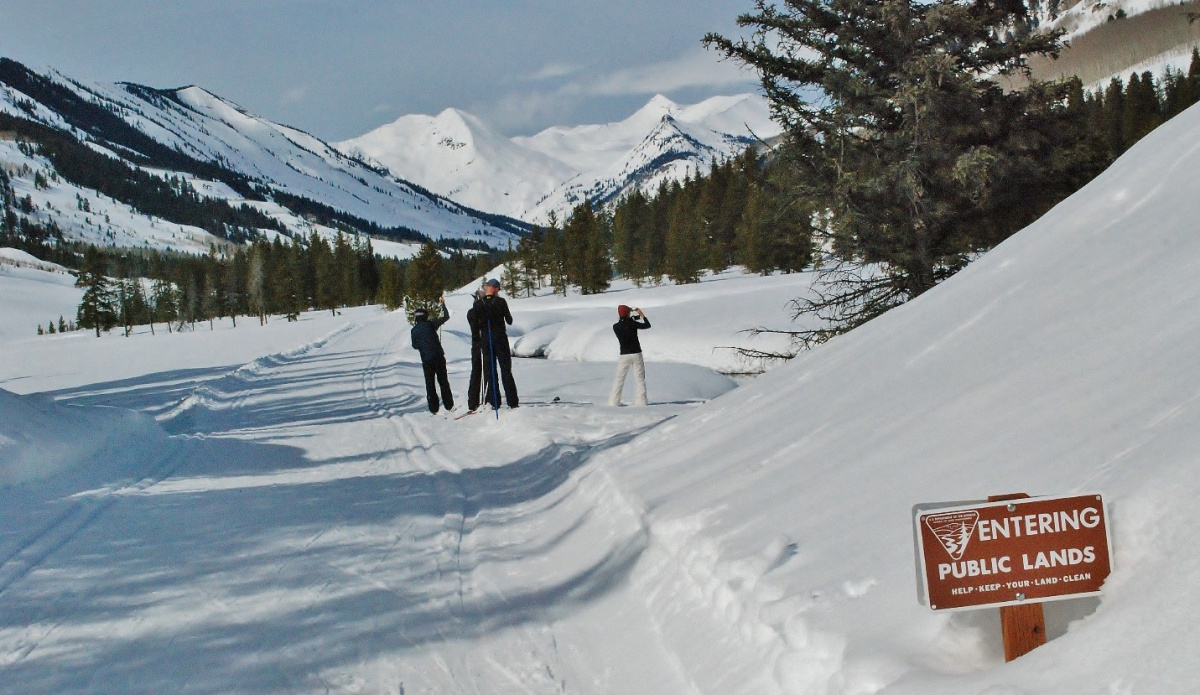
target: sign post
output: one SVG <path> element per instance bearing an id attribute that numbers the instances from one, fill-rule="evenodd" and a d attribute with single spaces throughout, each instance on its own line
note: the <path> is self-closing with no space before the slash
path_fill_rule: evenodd
<path id="1" fill-rule="evenodd" d="M 1040 602 L 1097 595 L 1111 570 L 1111 550 L 1102 495 L 1033 498 L 1023 495 L 1005 495 L 974 504 L 917 505 L 914 509 L 914 529 L 918 561 L 919 589 L 922 600 L 935 610 L 957 610 L 999 607 L 1005 632 L 1006 660 L 1011 660 L 1045 643 L 1046 635 Z"/>
<path id="2" fill-rule="evenodd" d="M 1033 603 L 1025 605 L 1004 606 L 999 608 L 1003 645 L 1007 663 L 1045 644 L 1047 640 L 1043 607 L 1041 603 Z M 989 496 L 988 502 L 1030 498 L 1027 493 L 1012 493 L 1014 494 Z"/>

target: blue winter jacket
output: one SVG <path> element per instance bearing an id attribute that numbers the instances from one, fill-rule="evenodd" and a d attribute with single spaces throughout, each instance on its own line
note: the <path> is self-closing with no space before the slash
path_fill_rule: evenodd
<path id="1" fill-rule="evenodd" d="M 444 358 L 445 354 L 437 333 L 438 328 L 448 321 L 449 317 L 448 309 L 442 304 L 442 314 L 440 318 L 432 320 L 418 318 L 411 330 L 411 337 L 412 347 L 420 353 L 422 362 L 430 362 L 439 358 Z"/>

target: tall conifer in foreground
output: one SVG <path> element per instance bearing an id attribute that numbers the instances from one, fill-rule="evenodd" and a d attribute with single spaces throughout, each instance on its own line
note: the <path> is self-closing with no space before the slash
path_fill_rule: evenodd
<path id="1" fill-rule="evenodd" d="M 788 0 L 779 4 L 758 0 L 754 12 L 739 17 L 738 24 L 754 31 L 750 39 L 733 40 L 712 33 L 705 44 L 757 70 L 773 114 L 787 133 L 777 165 L 792 168 L 785 194 L 813 236 L 826 239 L 840 262 L 827 265 L 817 300 L 797 302 L 797 312 L 817 314 L 828 328 L 795 334 L 806 345 L 851 328 L 926 291 L 964 266 L 969 256 L 990 246 L 1038 216 L 1046 190 L 1064 187 L 1053 156 L 1062 91 L 1035 84 L 1026 89 L 1005 91 L 994 79 L 999 76 L 1028 73 L 1028 56 L 1058 54 L 1059 33 L 1033 33 L 1024 3 L 1005 0 L 977 0 L 973 2 L 898 0 Z"/>

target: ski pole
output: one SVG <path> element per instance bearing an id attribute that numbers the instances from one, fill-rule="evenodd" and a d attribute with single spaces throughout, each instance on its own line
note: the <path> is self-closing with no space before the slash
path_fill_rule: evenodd
<path id="1" fill-rule="evenodd" d="M 490 317 L 488 325 L 490 361 L 492 377 L 491 387 L 496 418 L 498 421 L 499 401 L 499 390 L 497 381 L 496 364 L 496 358 L 494 350 L 494 342 Z"/>

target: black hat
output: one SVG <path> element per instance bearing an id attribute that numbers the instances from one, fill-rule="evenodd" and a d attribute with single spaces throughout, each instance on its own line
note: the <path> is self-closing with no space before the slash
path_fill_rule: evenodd
<path id="1" fill-rule="evenodd" d="M 419 308 L 414 311 L 414 318 L 419 321 L 426 320 L 428 316 L 428 311 L 424 308 Z"/>

